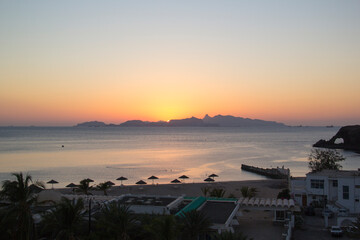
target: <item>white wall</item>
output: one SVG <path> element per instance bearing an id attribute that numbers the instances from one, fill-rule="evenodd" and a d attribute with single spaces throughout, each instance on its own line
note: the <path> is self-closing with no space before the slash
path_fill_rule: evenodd
<path id="1" fill-rule="evenodd" d="M 360 178 L 358 177 L 350 177 L 348 178 L 339 178 L 338 183 L 339 181 L 338 194 L 338 203 L 345 207 L 349 209 L 350 213 L 359 213 L 360 211 L 360 207 L 359 202 L 355 201 L 355 199 L 359 199 L 360 192 L 360 188 L 356 188 L 355 186 L 360 184 Z M 349 199 L 343 199 L 343 186 L 349 186 Z"/>
<path id="2" fill-rule="evenodd" d="M 166 214 L 166 215 L 170 214 L 169 210 L 166 207 L 162 206 L 144 205 L 130 205 L 130 210 L 134 212 L 134 213 L 141 214 Z"/>
<path id="3" fill-rule="evenodd" d="M 313 201 L 322 201 L 324 195 L 328 196 L 329 192 L 328 190 L 329 188 L 329 182 L 328 177 L 324 176 L 307 176 L 306 181 L 307 202 L 308 207 Z M 311 180 L 323 180 L 324 182 L 324 187 L 323 189 L 311 188 Z"/>
<path id="4" fill-rule="evenodd" d="M 304 179 L 291 179 L 291 192 L 295 194 L 295 193 L 298 194 L 302 194 L 306 192 L 306 180 Z"/>
<path id="5" fill-rule="evenodd" d="M 313 196 L 317 200 L 321 200 L 323 195 L 326 195 L 329 201 L 335 201 L 342 206 L 348 209 L 350 213 L 360 213 L 360 177 L 358 176 L 340 177 L 336 178 L 330 176 L 330 180 L 328 176 L 319 176 L 307 175 L 306 180 L 305 179 L 306 185 L 307 202 L 308 206 L 313 200 Z M 324 180 L 324 189 L 319 189 L 311 188 L 311 180 Z M 302 181 L 291 180 L 292 188 L 292 193 L 296 194 L 300 194 L 300 192 L 296 187 L 300 185 Z M 343 186 L 349 186 L 349 199 L 343 199 Z M 333 187 L 333 180 L 338 179 L 338 187 Z M 302 200 L 298 197 L 294 199 L 299 203 Z"/>
<path id="6" fill-rule="evenodd" d="M 336 179 L 331 179 L 329 182 L 329 193 L 328 200 L 331 201 L 336 201 L 338 198 L 338 187 L 334 187 L 333 184 L 334 180 L 338 180 Z"/>
<path id="7" fill-rule="evenodd" d="M 360 177 L 357 177 L 355 180 L 355 207 L 354 212 L 359 213 L 360 213 Z"/>
<path id="8" fill-rule="evenodd" d="M 324 176 L 308 176 L 306 179 L 306 190 L 308 194 L 317 195 L 328 195 L 329 184 L 328 177 Z M 312 179 L 317 180 L 324 180 L 324 189 L 319 189 L 311 188 L 311 181 Z"/>
<path id="9" fill-rule="evenodd" d="M 302 195 L 306 195 L 306 182 L 305 178 L 301 179 L 291 179 L 290 182 L 290 187 L 291 195 L 296 203 L 301 206 L 302 206 Z"/>

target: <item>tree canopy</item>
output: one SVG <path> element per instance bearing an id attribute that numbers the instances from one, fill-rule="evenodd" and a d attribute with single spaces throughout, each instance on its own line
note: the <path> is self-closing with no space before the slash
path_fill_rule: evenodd
<path id="1" fill-rule="evenodd" d="M 103 239 L 117 239 L 126 240 L 131 239 L 130 235 L 131 229 L 135 227 L 137 219 L 134 214 L 130 209 L 130 206 L 121 204 L 120 202 L 113 201 L 108 204 L 104 205 L 101 209 L 100 214 L 97 220 L 97 228 L 99 229 Z"/>
<path id="2" fill-rule="evenodd" d="M 245 199 L 246 197 L 251 198 L 255 196 L 257 192 L 257 189 L 254 187 L 243 186 L 240 190 L 242 194 L 242 195 Z"/>
<path id="3" fill-rule="evenodd" d="M 290 197 L 290 190 L 288 189 L 284 189 L 278 193 L 277 198 L 280 199 L 278 198 L 283 199 L 290 199 L 291 195 Z"/>
<path id="4" fill-rule="evenodd" d="M 208 231 L 209 231 L 212 224 L 209 218 L 202 212 L 194 210 L 184 213 L 184 217 L 182 219 L 181 217 L 182 225 L 182 229 L 183 239 L 195 240 L 200 238 L 199 236 L 206 233 Z"/>
<path id="5" fill-rule="evenodd" d="M 5 223 L 8 229 L 5 229 L 7 234 L 11 235 L 12 238 L 21 240 L 24 239 L 28 240 L 31 239 L 35 239 L 35 233 L 32 215 L 30 207 L 35 203 L 36 197 L 34 192 L 34 188 L 30 188 L 30 184 L 32 183 L 32 179 L 30 175 L 24 175 L 20 172 L 11 174 L 17 179 L 13 181 L 8 180 L 3 181 L 0 193 L 0 198 L 6 201 L 6 207 L 1 209 L 0 220 L 1 224 Z M 1 237 L 5 239 L 4 232 L 0 232 Z M 0 231 L 4 230 L 2 225 Z"/>
<path id="6" fill-rule="evenodd" d="M 308 167 L 314 172 L 325 170 L 339 170 L 343 167 L 338 163 L 345 160 L 345 158 L 336 150 L 329 150 L 313 149 L 308 157 L 309 161 Z"/>
<path id="7" fill-rule="evenodd" d="M 82 198 L 76 200 L 71 200 L 63 197 L 59 203 L 52 209 L 46 212 L 42 215 L 43 231 L 51 233 L 53 239 L 76 239 L 76 235 L 80 232 L 81 224 L 84 220 L 83 218 L 85 214 L 84 209 L 84 202 Z"/>
<path id="8" fill-rule="evenodd" d="M 97 189 L 103 191 L 105 196 L 109 195 L 107 194 L 107 190 L 109 190 L 112 186 L 108 183 L 110 182 L 102 182 L 104 183 L 99 183 L 96 188 Z"/>
<path id="9" fill-rule="evenodd" d="M 88 179 L 84 179 L 82 180 L 81 180 L 79 185 L 78 186 L 77 191 L 84 193 L 86 195 L 92 195 L 89 191 L 93 189 L 93 188 L 94 187 L 90 186 L 90 180 Z"/>

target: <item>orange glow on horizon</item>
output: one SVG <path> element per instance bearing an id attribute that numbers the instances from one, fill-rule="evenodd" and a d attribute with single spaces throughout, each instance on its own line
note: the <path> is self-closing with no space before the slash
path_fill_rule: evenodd
<path id="1" fill-rule="evenodd" d="M 360 55 L 359 46 L 360 39 L 359 2 L 353 1 L 315 4 L 311 1 L 281 4 L 264 0 L 260 4 L 255 1 L 230 1 L 224 5 L 221 1 L 196 1 L 188 5 L 178 1 L 160 1 L 140 9 L 138 1 L 113 1 L 107 5 L 96 1 L 84 5 L 81 1 L 74 1 L 70 9 L 65 8 L 60 1 L 52 1 L 51 5 L 40 2 L 24 5 L 16 1 L 2 1 L 0 9 L 0 32 L 1 36 L 0 53 L 0 126 L 17 125 L 73 125 L 80 122 L 96 120 L 116 124 L 129 120 L 162 121 L 192 117 L 203 118 L 206 113 L 212 116 L 220 114 L 282 122 L 286 124 L 306 125 L 317 124 L 336 125 L 359 124 Z"/>

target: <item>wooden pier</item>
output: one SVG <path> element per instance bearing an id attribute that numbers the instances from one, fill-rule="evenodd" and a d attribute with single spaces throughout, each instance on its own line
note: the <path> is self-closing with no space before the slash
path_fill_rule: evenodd
<path id="1" fill-rule="evenodd" d="M 255 173 L 261 175 L 274 179 L 288 179 L 290 174 L 290 170 L 288 169 L 282 168 L 276 167 L 278 168 L 261 168 L 243 164 L 242 163 L 241 168 L 242 170 Z"/>

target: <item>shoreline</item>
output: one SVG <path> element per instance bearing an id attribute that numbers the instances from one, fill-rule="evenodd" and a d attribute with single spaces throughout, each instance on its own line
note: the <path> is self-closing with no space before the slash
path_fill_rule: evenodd
<path id="1" fill-rule="evenodd" d="M 283 189 L 288 187 L 287 181 L 283 179 L 267 179 L 265 180 L 255 180 L 233 181 L 222 181 L 210 183 L 191 183 L 169 184 L 158 184 L 134 185 L 112 186 L 107 192 L 109 196 L 119 196 L 124 194 L 145 195 L 166 195 L 177 196 L 184 195 L 192 197 L 203 196 L 201 189 L 206 187 L 209 188 L 221 188 L 225 190 L 224 198 L 231 194 L 238 198 L 242 197 L 240 189 L 245 186 L 254 187 L 258 190 L 256 196 L 262 198 L 276 198 L 278 193 Z M 55 188 L 54 190 L 61 192 L 63 194 L 71 194 L 73 193 L 71 188 Z M 94 190 L 89 191 L 94 195 L 104 195 L 103 191 Z M 77 193 L 74 194 L 81 195 Z"/>

